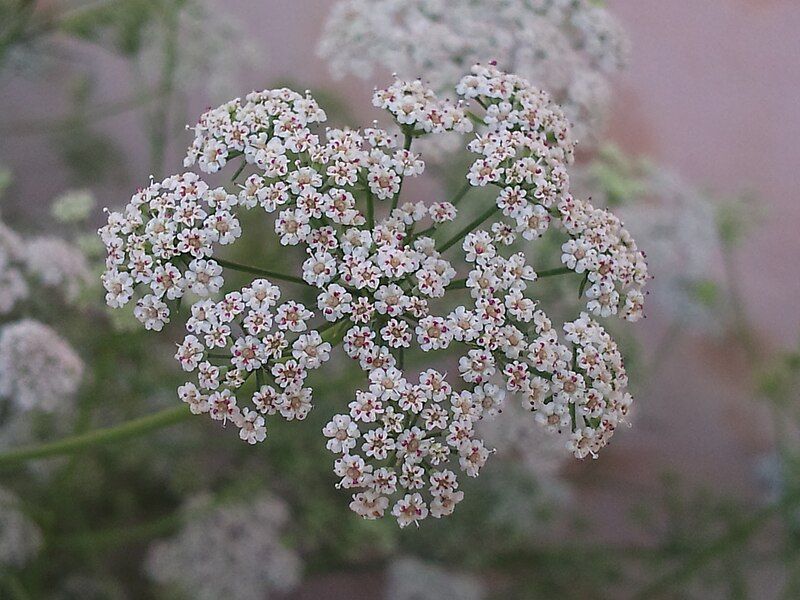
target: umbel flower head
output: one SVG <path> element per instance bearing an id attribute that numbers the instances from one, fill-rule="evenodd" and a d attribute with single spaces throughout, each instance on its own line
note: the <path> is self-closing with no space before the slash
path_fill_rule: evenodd
<path id="1" fill-rule="evenodd" d="M 335 3 L 325 26 L 318 51 L 329 63 L 335 75 L 350 74 L 366 78 L 382 67 L 405 77 L 423 76 L 437 92 L 447 90 L 458 82 L 466 65 L 493 57 L 502 68 L 519 74 L 551 93 L 577 128 L 573 133 L 584 145 L 593 140 L 601 128 L 610 102 L 609 77 L 627 63 L 629 42 L 622 29 L 607 9 L 590 0 L 341 0 Z"/>
<path id="2" fill-rule="evenodd" d="M 642 288 L 648 278 L 645 259 L 616 216 L 570 195 L 567 169 L 574 151 L 566 118 L 546 93 L 492 65 L 476 65 L 457 85 L 458 102 L 443 100 L 419 81 L 398 81 L 374 93 L 373 105 L 390 113 L 403 138 L 375 126 L 363 130 L 319 128 L 327 116 L 311 96 L 283 89 L 252 93 L 202 115 L 185 163 L 212 174 L 234 160 L 250 172 L 235 189 L 212 188 L 193 172 L 173 176 L 137 192 L 123 212 L 112 212 L 101 234 L 109 252 L 104 280 L 109 306 L 135 305 L 134 313 L 147 329 L 160 330 L 171 320 L 183 295 L 195 296 L 175 358 L 193 378 L 179 388 L 179 396 L 196 413 L 238 426 L 241 438 L 252 445 L 267 438 L 267 418 L 304 419 L 313 406 L 312 371 L 327 362 L 338 345 L 365 371 L 355 398 L 323 428 L 340 487 L 353 491 L 351 508 L 366 519 L 392 514 L 401 526 L 450 514 L 462 498 L 457 475 L 477 476 L 492 452 L 477 435 L 475 423 L 498 413 L 509 395 L 532 411 L 535 422 L 561 436 L 576 457 L 595 456 L 626 418 L 631 403 L 623 361 L 615 342 L 595 318 L 615 315 L 633 322 L 642 316 Z M 452 202 L 400 202 L 404 179 L 421 175 L 425 164 L 411 149 L 414 139 L 446 132 L 468 135 L 468 147 L 476 156 Z M 289 274 L 233 263 L 218 256 L 222 247 L 236 243 L 242 234 L 239 214 L 260 210 L 283 246 L 299 248 L 305 257 L 300 274 Z M 554 326 L 535 298 L 539 278 L 576 273 L 586 310 L 562 327 Z M 538 271 L 529 263 L 525 248 L 544 234 L 562 237 L 562 266 Z M 457 369 L 449 374 L 440 369 L 405 370 L 404 359 L 409 352 L 457 356 Z M 286 296 L 277 281 L 289 281 L 315 290 L 316 304 L 308 306 Z M 259 275 L 243 288 L 229 290 L 224 277 L 231 268 Z M 495 199 L 472 207 L 464 199 L 475 187 L 494 191 Z"/>

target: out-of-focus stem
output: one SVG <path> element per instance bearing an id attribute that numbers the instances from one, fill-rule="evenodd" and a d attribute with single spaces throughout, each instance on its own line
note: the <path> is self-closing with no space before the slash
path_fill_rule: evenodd
<path id="1" fill-rule="evenodd" d="M 178 44 L 179 14 L 183 6 L 184 1 L 178 1 L 175 6 L 168 6 L 166 11 L 164 20 L 166 27 L 164 43 L 164 63 L 159 88 L 164 91 L 164 100 L 157 105 L 155 113 L 152 118 L 150 138 L 152 173 L 159 177 L 163 168 L 166 149 L 168 130 L 175 86 L 175 77 L 178 65 Z"/>
<path id="2" fill-rule="evenodd" d="M 25 447 L 0 454 L 0 467 L 9 465 L 28 460 L 38 459 L 74 453 L 90 447 L 131 438 L 171 426 L 188 418 L 191 414 L 187 406 L 182 404 L 179 406 L 171 408 L 112 427 L 90 431 L 86 433 L 65 438 L 57 441 L 34 446 Z"/>

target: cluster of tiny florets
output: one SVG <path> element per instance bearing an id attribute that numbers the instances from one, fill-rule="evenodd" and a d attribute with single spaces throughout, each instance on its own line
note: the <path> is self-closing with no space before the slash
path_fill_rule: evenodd
<path id="1" fill-rule="evenodd" d="M 175 359 L 198 378 L 181 386 L 178 393 L 194 413 L 208 413 L 215 420 L 235 423 L 243 440 L 253 444 L 266 439 L 268 415 L 302 420 L 311 408 L 313 382 L 309 374 L 328 360 L 337 344 L 364 372 L 365 380 L 352 401 L 323 428 L 340 487 L 354 491 L 350 508 L 367 519 L 392 514 L 401 526 L 450 514 L 463 497 L 457 473 L 476 477 L 493 451 L 477 435 L 476 423 L 499 414 L 508 396 L 516 397 L 543 427 L 556 433 L 577 457 L 596 455 L 627 415 L 631 399 L 619 350 L 605 330 L 587 314 L 564 326 L 563 343 L 535 296 L 538 274 L 523 252 L 507 249 L 518 236 L 533 241 L 552 227 L 581 248 L 580 261 L 557 271 L 584 273 L 589 312 L 602 316 L 617 312 L 630 319 L 641 313 L 641 298 L 635 295 L 647 279 L 643 258 L 617 219 L 570 197 L 567 169 L 575 151 L 566 118 L 545 93 L 491 65 L 477 65 L 458 83 L 459 104 L 444 101 L 418 81 L 398 81 L 374 94 L 373 104 L 390 112 L 404 143 L 382 128 L 317 130 L 325 115 L 313 99 L 284 89 L 254 93 L 202 115 L 186 163 L 211 174 L 238 157 L 245 173 L 236 193 L 210 188 L 192 173 L 171 177 L 136 194 L 124 212 L 112 213 L 101 233 L 109 252 L 105 276 L 108 303 L 116 308 L 136 299 L 134 312 L 148 329 L 162 329 L 185 291 L 201 298 L 193 303 Z M 399 202 L 404 179 L 423 174 L 424 162 L 411 148 L 414 138 L 446 132 L 468 134 L 477 122 L 480 127 L 468 148 L 479 155 L 467 172 L 464 193 L 452 202 Z M 244 271 L 265 274 L 241 289 L 225 291 L 224 271 L 243 267 L 217 256 L 219 247 L 234 243 L 242 233 L 237 213 L 258 207 L 272 223 L 278 243 L 303 251 L 299 276 L 245 266 Z M 459 218 L 459 202 L 470 188 L 489 186 L 498 191 L 482 218 L 448 241 L 442 229 Z M 454 354 L 457 368 L 449 373 L 434 368 L 405 372 L 405 352 Z M 281 296 L 275 277 L 312 289 L 317 300 L 311 307 Z M 437 314 L 439 299 L 465 293 L 469 301 Z M 461 253 L 456 263 L 445 257 L 451 248 Z M 469 270 L 457 281 L 459 264 Z"/>
<path id="2" fill-rule="evenodd" d="M 618 218 L 607 210 L 593 207 L 590 202 L 578 200 L 570 196 L 561 200 L 557 208 L 561 216 L 561 223 L 571 239 L 562 245 L 562 264 L 578 273 L 584 274 L 584 285 L 587 308 L 592 314 L 603 317 L 617 314 L 628 321 L 637 321 L 643 316 L 644 304 L 643 288 L 650 278 L 645 257 Z"/>
<path id="3" fill-rule="evenodd" d="M 283 89 L 249 93 L 243 100 L 236 99 L 203 114 L 194 129 L 195 137 L 183 165 L 189 167 L 196 163 L 202 172 L 213 173 L 223 167 L 229 159 L 244 154 L 249 162 L 258 166 L 271 176 L 285 175 L 290 165 L 291 153 L 299 154 L 308 150 L 310 146 L 317 143 L 318 138 L 309 131 L 309 126 L 326 120 L 326 114 L 308 94 L 303 96 L 291 90 Z"/>
<path id="4" fill-rule="evenodd" d="M 473 125 L 462 105 L 439 99 L 433 91 L 419 80 L 410 81 L 396 80 L 394 84 L 385 89 L 376 91 L 373 98 L 373 105 L 389 112 L 401 126 L 427 133 L 443 133 L 449 131 L 468 133 L 473 130 Z"/>
<path id="5" fill-rule="evenodd" d="M 709 271 L 709 265 L 721 260 L 726 251 L 718 233 L 719 208 L 715 198 L 669 170 L 628 159 L 610 147 L 603 153 L 605 160 L 599 165 L 585 170 L 579 184 L 585 189 L 601 190 L 594 197 L 598 204 L 608 204 L 613 190 L 604 190 L 602 173 L 611 172 L 628 190 L 623 203 L 614 209 L 624 218 L 626 227 L 638 239 L 647 239 L 647 261 L 658 274 L 658 279 L 652 282 L 652 292 L 662 314 L 704 330 L 719 331 L 724 325 L 725 311 L 720 311 L 713 292 L 719 283 Z"/>
<path id="6" fill-rule="evenodd" d="M 222 287 L 221 267 L 210 258 L 214 243 L 223 245 L 232 243 L 242 233 L 238 221 L 230 209 L 238 199 L 221 188 L 212 189 L 194 173 L 170 176 L 159 183 L 154 183 L 134 195 L 124 212 L 112 212 L 100 233 L 107 250 L 106 269 L 102 278 L 108 305 L 115 308 L 123 306 L 132 300 L 135 287 L 148 290 L 136 300 L 135 316 L 148 329 L 159 331 L 169 322 L 171 311 L 169 303 L 175 305 L 187 290 L 202 297 L 217 293 Z"/>
<path id="7" fill-rule="evenodd" d="M 289 301 L 278 305 L 281 290 L 266 279 L 256 279 L 246 288 L 226 294 L 220 302 L 207 300 L 193 304 L 186 326 L 189 333 L 178 347 L 175 357 L 185 371 L 197 372 L 197 384 L 188 381 L 178 389 L 179 397 L 189 405 L 194 414 L 208 413 L 213 420 L 233 423 L 240 429 L 240 438 L 252 445 L 266 438 L 265 416 L 277 414 L 288 420 L 303 420 L 312 408 L 312 390 L 304 385 L 309 370 L 317 369 L 330 358 L 331 344 L 322 340 L 319 331 L 308 329 L 307 321 L 314 315 L 300 303 Z M 255 377 L 258 386 L 251 396 L 252 406 L 240 407 L 235 394 L 250 377 Z M 263 383 L 267 376 L 277 387 Z"/>

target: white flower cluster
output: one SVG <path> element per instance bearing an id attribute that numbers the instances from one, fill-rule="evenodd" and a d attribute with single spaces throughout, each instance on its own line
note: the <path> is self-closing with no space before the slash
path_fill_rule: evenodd
<path id="1" fill-rule="evenodd" d="M 133 196 L 124 213 L 112 212 L 100 233 L 107 250 L 106 269 L 102 278 L 108 305 L 115 308 L 126 305 L 133 298 L 134 286 L 141 284 L 150 290 L 137 300 L 135 314 L 147 329 L 159 331 L 169 322 L 170 311 L 166 301 L 177 301 L 188 290 L 200 296 L 208 296 L 219 291 L 223 284 L 221 267 L 213 260 L 208 260 L 215 242 L 223 245 L 232 243 L 241 233 L 240 224 L 229 208 L 237 202 L 237 197 L 228 193 L 222 188 L 211 189 L 193 172 L 169 177 L 138 192 Z"/>
<path id="2" fill-rule="evenodd" d="M 383 516 L 393 496 L 399 496 L 392 504 L 391 512 L 401 527 L 418 522 L 429 515 L 438 518 L 451 514 L 464 495 L 459 486 L 456 473 L 446 467 L 453 456 L 457 457 L 460 470 L 475 478 L 488 459 L 490 451 L 475 434 L 474 424 L 486 414 L 492 414 L 504 399 L 504 392 L 493 384 L 477 385 L 459 392 L 453 390 L 443 374 L 431 369 L 420 373 L 418 383 L 410 383 L 395 366 L 387 365 L 369 372 L 370 389 L 358 392 L 354 401 L 350 403 L 350 413 L 337 415 L 322 431 L 329 439 L 327 448 L 343 456 L 335 461 L 334 472 L 341 478 L 337 486 L 363 490 L 354 494 L 351 509 L 364 518 L 373 519 Z M 492 361 L 491 355 L 473 355 L 470 350 L 470 368 L 482 361 Z"/>
<path id="3" fill-rule="evenodd" d="M 615 215 L 607 210 L 593 207 L 590 202 L 568 197 L 560 201 L 558 207 L 564 227 L 572 238 L 562 245 L 562 264 L 578 273 L 584 273 L 585 296 L 588 300 L 587 309 L 595 315 L 605 317 L 618 314 L 626 320 L 636 321 L 643 317 L 644 301 L 643 288 L 650 278 L 644 254 L 638 249 L 634 240 Z"/>
<path id="4" fill-rule="evenodd" d="M 602 124 L 610 102 L 609 76 L 621 68 L 627 60 L 629 43 L 620 26 L 607 10 L 590 0 L 378 0 L 342 0 L 334 4 L 317 51 L 328 60 L 334 73 L 370 77 L 379 66 L 405 77 L 416 77 L 423 73 L 434 89 L 441 91 L 455 85 L 467 65 L 495 59 L 503 69 L 521 74 L 537 86 L 549 91 L 563 107 L 576 128 L 575 135 L 583 141 L 591 141 Z"/>
<path id="5" fill-rule="evenodd" d="M 497 208 L 514 223 L 509 227 L 496 226 L 494 239 L 505 244 L 512 243 L 518 232 L 528 241 L 540 237 L 548 230 L 552 219 L 572 238 L 562 246 L 562 261 L 567 268 L 584 275 L 588 310 L 594 314 L 605 317 L 619 312 L 626 320 L 637 321 L 642 315 L 644 298 L 641 289 L 649 278 L 645 258 L 618 218 L 607 210 L 594 208 L 591 203 L 574 198 L 569 193 L 569 178 L 565 167 L 572 161 L 574 148 L 563 113 L 550 102 L 546 93 L 531 89 L 530 84 L 522 78 L 500 72 L 495 66 L 473 67 L 473 74 L 462 79 L 456 89 L 464 97 L 477 99 L 486 110 L 484 118 L 488 130 L 470 143 L 469 148 L 481 157 L 472 164 L 468 177 L 473 186 L 495 185 L 502 188 L 497 198 Z M 481 249 L 481 256 L 487 255 L 483 248 L 490 239 L 488 235 L 472 236 L 471 248 L 465 247 L 470 256 L 476 243 Z M 470 285 L 479 280 L 479 274 L 471 274 Z"/>
<path id="6" fill-rule="evenodd" d="M 194 414 L 208 413 L 212 419 L 225 423 L 229 420 L 239 427 L 241 439 L 251 444 L 263 441 L 266 437 L 265 415 L 279 414 L 287 420 L 303 420 L 312 408 L 312 389 L 303 385 L 310 370 L 317 369 L 330 358 L 331 344 L 324 341 L 318 331 L 308 330 L 307 321 L 314 315 L 300 303 L 289 301 L 275 307 L 280 296 L 280 289 L 265 279 L 256 279 L 247 288 L 229 293 L 218 303 L 207 300 L 192 305 L 192 316 L 185 325 L 190 332 L 178 347 L 175 357 L 185 371 L 197 371 L 198 386 L 188 381 L 178 389 L 179 397 L 188 404 Z M 254 374 L 258 387 L 252 395 L 253 408 L 238 406 L 235 393 Z M 214 354 L 212 350 L 229 348 L 227 355 Z M 271 378 L 278 388 L 262 383 L 265 377 Z M 291 343 L 287 336 L 297 334 Z"/>
<path id="7" fill-rule="evenodd" d="M 284 89 L 253 93 L 204 114 L 198 124 L 186 163 L 213 174 L 234 158 L 250 171 L 237 194 L 211 189 L 191 173 L 172 177 L 137 194 L 123 213 L 112 213 L 101 233 L 109 252 L 105 280 L 110 306 L 127 304 L 140 289 L 135 312 L 147 328 L 160 330 L 169 319 L 169 304 L 188 290 L 200 296 L 223 295 L 194 302 L 176 357 L 186 371 L 197 371 L 197 383 L 184 384 L 178 393 L 194 412 L 237 423 L 242 439 L 252 444 L 266 439 L 265 416 L 278 413 L 288 419 L 303 419 L 312 406 L 306 374 L 327 361 L 335 343 L 364 370 L 367 382 L 345 410 L 324 427 L 340 487 L 354 490 L 351 508 L 366 519 L 391 513 L 402 526 L 450 514 L 462 497 L 456 471 L 475 477 L 492 453 L 476 433 L 476 423 L 499 412 L 507 393 L 518 395 L 540 425 L 564 436 L 564 443 L 578 457 L 595 456 L 626 416 L 631 400 L 619 350 L 604 329 L 586 314 L 564 326 L 566 346 L 532 294 L 538 276 L 523 252 L 501 253 L 521 233 L 525 241 L 539 238 L 552 226 L 568 239 L 562 273 L 585 273 L 589 311 L 604 317 L 616 312 L 633 321 L 641 314 L 641 288 L 647 278 L 643 257 L 614 216 L 570 197 L 567 169 L 575 150 L 565 117 L 545 93 L 493 66 L 476 66 L 456 87 L 461 103 L 444 102 L 418 81 L 398 81 L 373 95 L 373 103 L 392 114 L 404 137 L 403 147 L 384 129 L 327 129 L 322 137 L 310 127 L 326 118 L 314 99 Z M 466 174 L 467 188 L 494 186 L 499 194 L 478 219 L 447 240 L 439 228 L 458 218 L 457 202 L 399 202 L 404 179 L 422 174 L 425 164 L 410 148 L 414 139 L 443 132 L 469 133 L 476 122 L 482 125 L 468 147 L 479 156 Z M 232 244 L 242 233 L 235 211 L 259 206 L 270 216 L 279 243 L 305 251 L 301 277 L 240 265 L 214 256 L 216 245 Z M 405 353 L 450 350 L 458 354 L 457 376 L 449 377 L 434 368 L 404 373 Z M 275 277 L 308 287 L 317 293 L 316 311 L 291 300 L 281 303 Z M 265 274 L 245 287 L 222 295 L 226 268 Z M 438 300 L 467 290 L 472 300 L 439 316 L 433 312 Z M 470 272 L 462 281 L 444 253 L 459 243 Z M 239 408 L 234 393 L 253 380 L 252 407 Z M 381 204 L 390 205 L 379 220 L 375 213 Z M 494 217 L 490 232 L 479 227 Z M 469 103 L 484 114 L 471 113 Z"/>
<path id="8" fill-rule="evenodd" d="M 15 495 L 0 487 L 0 566 L 18 568 L 22 566 L 37 554 L 42 544 L 42 533 L 38 526 L 27 516 L 21 511 L 21 504 Z"/>
<path id="9" fill-rule="evenodd" d="M 148 575 L 158 583 L 176 586 L 190 597 L 199 600 L 218 600 L 223 597 L 232 600 L 246 600 L 270 597 L 272 592 L 285 593 L 296 587 L 300 580 L 302 564 L 299 556 L 281 541 L 290 519 L 288 507 L 277 498 L 267 495 L 248 503 L 209 508 L 207 499 L 195 499 L 187 511 L 185 527 L 174 537 L 154 544 L 149 550 L 146 561 Z"/>
<path id="10" fill-rule="evenodd" d="M 285 176 L 290 165 L 291 153 L 298 154 L 305 152 L 319 140 L 309 130 L 307 126 L 326 121 L 326 114 L 309 95 L 303 96 L 291 90 L 283 89 L 249 93 L 243 102 L 238 98 L 203 114 L 194 128 L 195 137 L 183 165 L 189 167 L 197 163 L 202 172 L 213 173 L 223 167 L 230 158 L 244 154 L 249 162 L 257 165 L 264 170 L 268 177 Z M 257 199 L 252 198 L 252 204 L 256 205 Z"/>
<path id="11" fill-rule="evenodd" d="M 82 361 L 70 345 L 48 326 L 30 319 L 24 319 L 4 326 L 0 330 L 0 397 L 9 397 L 19 410 L 26 411 L 34 409 L 49 412 L 64 410 L 64 399 L 73 395 L 80 385 L 84 366 Z"/>

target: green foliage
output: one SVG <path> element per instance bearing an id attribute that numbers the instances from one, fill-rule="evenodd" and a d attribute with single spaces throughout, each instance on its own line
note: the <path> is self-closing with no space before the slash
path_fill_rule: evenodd
<path id="1" fill-rule="evenodd" d="M 628 157 L 618 146 L 609 144 L 602 147 L 598 153 L 597 159 L 593 161 L 589 167 L 589 176 L 598 184 L 598 188 L 604 192 L 606 197 L 608 206 L 612 207 L 634 202 L 650 191 L 646 181 L 647 173 L 651 166 L 647 160 Z"/>
<path id="2" fill-rule="evenodd" d="M 725 247 L 730 248 L 740 245 L 745 237 L 751 232 L 754 226 L 758 223 L 762 216 L 755 199 L 752 195 L 744 194 L 722 203 L 718 209 L 717 220 L 718 234 Z"/>
<path id="3" fill-rule="evenodd" d="M 147 40 L 146 34 L 149 27 L 164 20 L 168 15 L 180 10 L 186 4 L 186 0 L 112 0 L 80 7 L 68 12 L 61 21 L 60 30 L 77 38 L 107 47 L 124 56 L 134 57 L 140 53 Z"/>

